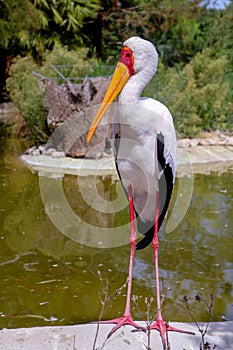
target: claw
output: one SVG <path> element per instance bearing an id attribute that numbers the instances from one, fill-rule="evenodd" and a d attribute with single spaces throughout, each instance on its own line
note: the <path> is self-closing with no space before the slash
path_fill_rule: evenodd
<path id="1" fill-rule="evenodd" d="M 140 331 L 146 332 L 146 331 L 145 327 L 143 327 L 134 322 L 131 316 L 124 315 L 121 317 L 110 320 L 94 322 L 91 323 L 106 324 L 116 324 L 109 333 L 107 337 L 108 338 L 117 330 L 121 327 L 127 325 L 129 325 L 136 328 L 138 330 L 142 330 Z"/>
<path id="2" fill-rule="evenodd" d="M 159 331 L 161 338 L 163 346 L 163 350 L 167 350 L 167 340 L 166 335 L 168 331 L 170 331 L 182 333 L 193 335 L 195 335 L 195 333 L 193 332 L 187 331 L 177 328 L 171 326 L 166 322 L 161 319 L 157 320 L 151 325 L 146 328 L 152 330 L 154 329 L 158 331 Z"/>

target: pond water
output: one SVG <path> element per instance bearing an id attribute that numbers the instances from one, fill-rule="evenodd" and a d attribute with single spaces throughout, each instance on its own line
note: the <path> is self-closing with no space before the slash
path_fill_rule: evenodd
<path id="1" fill-rule="evenodd" d="M 125 284 L 127 278 L 129 255 L 129 244 L 105 249 L 83 245 L 65 236 L 53 224 L 47 215 L 41 198 L 39 176 L 33 173 L 23 165 L 18 156 L 24 152 L 26 146 L 18 140 L 13 140 L 2 136 L 0 140 L 0 213 L 1 217 L 0 246 L 0 326 L 9 328 L 52 325 L 68 325 L 98 320 L 101 309 L 101 299 L 107 284 L 109 298 L 102 318 L 112 318 L 121 315 L 124 310 L 126 287 L 121 288 L 121 293 L 115 292 Z M 169 321 L 191 321 L 182 298 L 187 295 L 190 301 L 190 306 L 197 321 L 207 321 L 208 312 L 204 304 L 194 300 L 197 293 L 208 302 L 210 293 L 215 297 L 212 313 L 212 321 L 233 320 L 233 219 L 232 215 L 233 197 L 233 181 L 231 169 L 223 174 L 195 175 L 193 192 L 191 202 L 185 217 L 176 229 L 169 233 L 163 228 L 160 233 L 159 265 L 166 297 L 166 316 Z M 155 286 L 152 247 L 136 252 L 133 279 L 133 294 L 138 296 L 139 310 L 132 302 L 132 314 L 135 319 L 145 319 L 146 306 L 145 297 L 155 297 Z M 121 210 L 119 213 L 93 214 L 82 199 L 77 184 L 77 176 L 67 175 L 61 180 L 67 200 L 74 211 L 79 211 L 84 219 L 103 226 L 121 225 L 128 220 L 128 209 Z M 117 180 L 110 176 L 104 177 L 98 176 L 99 195 L 110 201 L 116 197 Z M 156 313 L 155 301 L 150 310 L 151 315 Z M 85 179 L 88 187 L 89 178 Z"/>

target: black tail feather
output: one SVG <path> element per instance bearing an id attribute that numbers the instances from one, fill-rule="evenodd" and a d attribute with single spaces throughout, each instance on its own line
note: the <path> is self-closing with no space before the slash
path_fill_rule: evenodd
<path id="1" fill-rule="evenodd" d="M 152 242 L 154 234 L 154 227 L 155 226 L 151 227 L 149 231 L 147 231 L 147 232 L 143 238 L 137 243 L 136 248 L 138 250 L 144 249 L 146 247 Z"/>
<path id="2" fill-rule="evenodd" d="M 159 185 L 160 199 L 159 208 L 163 207 L 162 208 L 161 212 L 159 209 L 158 227 L 158 231 L 159 230 L 162 224 L 166 214 L 171 197 L 172 192 L 173 188 L 173 176 L 171 167 L 167 165 L 164 170 L 164 172 L 162 176 L 159 180 Z M 135 210 L 137 221 L 137 226 L 138 230 L 140 233 L 144 233 L 145 237 L 142 240 L 137 243 L 136 248 L 138 250 L 142 249 L 149 245 L 152 242 L 154 234 L 154 223 L 151 222 L 143 223 L 138 215 Z M 166 191 L 163 191 L 164 181 L 165 180 L 166 187 Z M 165 196 L 165 199 L 162 197 Z M 163 205 L 160 204 L 163 203 Z"/>

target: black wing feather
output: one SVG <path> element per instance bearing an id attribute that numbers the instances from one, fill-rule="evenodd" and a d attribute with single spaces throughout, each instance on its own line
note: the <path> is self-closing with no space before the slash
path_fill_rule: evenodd
<path id="1" fill-rule="evenodd" d="M 159 208 L 158 231 L 162 224 L 169 206 L 173 188 L 173 174 L 171 166 L 168 164 L 166 164 L 166 160 L 164 156 L 164 137 L 161 133 L 157 135 L 157 154 L 159 169 L 160 171 L 163 170 L 161 177 L 158 181 L 159 193 Z M 154 234 L 154 222 L 143 223 L 140 219 L 136 212 L 137 219 L 137 223 L 138 231 L 145 234 L 145 237 L 141 241 L 137 243 L 136 248 L 139 250 L 144 248 L 152 242 Z"/>

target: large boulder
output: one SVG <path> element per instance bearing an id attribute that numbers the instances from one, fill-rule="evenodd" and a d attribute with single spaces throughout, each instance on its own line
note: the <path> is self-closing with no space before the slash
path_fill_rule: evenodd
<path id="1" fill-rule="evenodd" d="M 104 152 L 110 153 L 109 142 L 111 132 L 109 126 L 106 127 L 102 126 L 97 129 L 90 144 L 87 143 L 86 138 L 88 131 L 95 114 L 97 107 L 93 106 L 100 104 L 106 92 L 110 79 L 108 78 L 97 77 L 84 79 L 80 84 L 73 84 L 67 79 L 64 84 L 59 84 L 52 80 L 47 82 L 46 95 L 44 101 L 44 106 L 47 111 L 47 121 L 48 127 L 52 135 L 49 141 L 49 145 L 60 151 L 64 151 L 66 155 L 73 157 L 81 157 L 98 158 L 102 156 Z"/>

